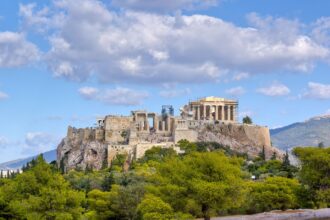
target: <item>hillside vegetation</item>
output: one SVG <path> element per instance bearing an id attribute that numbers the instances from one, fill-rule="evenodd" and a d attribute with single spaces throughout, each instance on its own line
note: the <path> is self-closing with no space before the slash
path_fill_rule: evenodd
<path id="1" fill-rule="evenodd" d="M 265 161 L 265 152 L 261 151 L 259 157 L 251 161 L 243 154 L 238 154 L 227 148 L 215 143 L 191 143 L 182 140 L 179 146 L 187 152 L 182 155 L 177 155 L 175 151 L 170 149 L 153 148 L 147 151 L 144 157 L 132 164 L 128 170 L 124 167 L 126 155 L 118 155 L 111 167 L 100 171 L 94 171 L 89 168 L 85 171 L 73 170 L 68 173 L 61 173 L 54 163 L 48 164 L 41 156 L 24 166 L 24 173 L 13 176 L 9 179 L 1 179 L 0 186 L 0 219 L 120 219 L 141 220 L 190 219 L 201 218 L 208 219 L 212 216 L 217 216 L 233 214 L 257 213 L 277 209 L 330 207 L 329 171 L 330 167 L 330 149 L 316 148 L 298 148 L 293 151 L 301 161 L 301 169 L 291 166 L 287 156 L 281 161 L 276 160 L 275 154 L 271 160 Z"/>

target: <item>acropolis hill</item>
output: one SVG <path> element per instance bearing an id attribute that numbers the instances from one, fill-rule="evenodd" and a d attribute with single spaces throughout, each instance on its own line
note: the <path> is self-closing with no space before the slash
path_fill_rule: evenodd
<path id="1" fill-rule="evenodd" d="M 174 110 L 172 106 L 163 106 L 160 114 L 143 110 L 132 111 L 130 116 L 107 115 L 103 118 L 97 119 L 97 126 L 92 128 L 78 128 L 69 127 L 67 135 L 58 146 L 57 151 L 57 164 L 64 166 L 65 170 L 75 169 L 73 168 L 85 169 L 87 166 L 97 170 L 102 168 L 105 164 L 109 166 L 117 154 L 126 154 L 128 162 L 143 157 L 145 151 L 155 146 L 166 148 L 173 147 L 178 153 L 180 150 L 176 144 L 181 140 L 185 139 L 191 142 L 215 142 L 227 146 L 236 151 L 247 154 L 252 157 L 257 156 L 264 146 L 268 158 L 275 152 L 279 155 L 282 153 L 277 149 L 271 146 L 269 128 L 255 125 L 240 124 L 237 119 L 238 101 L 215 97 L 206 97 L 195 101 L 191 101 L 180 109 L 180 116 L 174 116 Z"/>

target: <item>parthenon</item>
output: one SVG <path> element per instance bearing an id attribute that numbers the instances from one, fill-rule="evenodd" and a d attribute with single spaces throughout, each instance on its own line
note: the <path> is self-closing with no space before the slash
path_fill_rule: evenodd
<path id="1" fill-rule="evenodd" d="M 188 105 L 184 106 L 182 110 L 184 118 L 191 118 L 194 120 L 216 120 L 230 122 L 237 122 L 237 114 L 238 102 L 235 100 L 231 100 L 212 96 L 208 97 L 202 98 L 196 101 L 190 101 Z"/>

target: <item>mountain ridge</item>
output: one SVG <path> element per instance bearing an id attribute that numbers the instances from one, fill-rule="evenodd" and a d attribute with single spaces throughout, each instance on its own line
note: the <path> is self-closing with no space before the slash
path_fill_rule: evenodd
<path id="1" fill-rule="evenodd" d="M 270 129 L 271 138 L 273 145 L 283 150 L 291 148 L 297 146 L 318 146 L 319 143 L 322 143 L 326 146 L 330 146 L 330 115 L 321 115 L 310 118 L 302 122 L 298 122 L 279 128 L 274 129 Z"/>
<path id="2" fill-rule="evenodd" d="M 18 159 L 0 163 L 0 170 L 14 170 L 22 168 L 25 164 L 35 158 L 40 154 L 37 155 Z M 50 162 L 56 160 L 56 149 L 52 150 L 42 153 L 44 158 L 47 162 Z"/>

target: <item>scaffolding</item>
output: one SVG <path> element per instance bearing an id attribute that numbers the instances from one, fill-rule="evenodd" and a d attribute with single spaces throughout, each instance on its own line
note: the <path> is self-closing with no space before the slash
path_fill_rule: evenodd
<path id="1" fill-rule="evenodd" d="M 168 116 L 174 116 L 174 109 L 172 105 L 162 105 L 162 109 L 161 113 L 163 118 L 166 118 Z"/>

